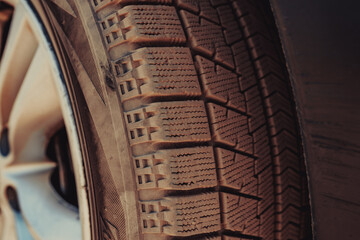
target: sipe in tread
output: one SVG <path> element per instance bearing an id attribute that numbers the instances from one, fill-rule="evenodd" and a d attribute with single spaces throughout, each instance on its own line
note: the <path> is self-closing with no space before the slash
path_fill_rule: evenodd
<path id="1" fill-rule="evenodd" d="M 138 0 L 90 0 L 91 5 L 99 26 L 115 78 L 115 89 L 118 94 L 128 140 L 132 155 L 130 161 L 135 172 L 138 195 L 138 213 L 142 237 L 146 239 L 221 239 L 225 240 L 246 239 L 301 239 L 304 227 L 299 219 L 309 213 L 300 211 L 304 204 L 302 195 L 306 194 L 298 131 L 288 78 L 279 40 L 276 36 L 276 29 L 265 1 L 257 2 L 246 0 L 229 1 L 225 0 Z"/>

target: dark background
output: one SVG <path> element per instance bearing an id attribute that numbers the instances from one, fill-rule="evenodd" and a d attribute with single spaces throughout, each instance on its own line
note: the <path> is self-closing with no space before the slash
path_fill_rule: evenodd
<path id="1" fill-rule="evenodd" d="M 289 69 L 299 116 L 304 143 L 306 163 L 309 175 L 311 201 L 314 224 L 314 238 L 330 240 L 360 239 L 360 72 L 360 3 L 356 1 L 314 0 L 270 0 L 279 29 Z"/>

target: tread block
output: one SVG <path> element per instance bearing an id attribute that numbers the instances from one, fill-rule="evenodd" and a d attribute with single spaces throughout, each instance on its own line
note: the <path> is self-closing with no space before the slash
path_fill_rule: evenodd
<path id="1" fill-rule="evenodd" d="M 260 80 L 260 83 L 264 97 L 267 97 L 272 94 L 276 92 L 281 92 L 282 95 L 287 98 L 291 98 L 290 93 L 290 88 L 289 84 L 275 75 L 273 74 L 271 74 L 267 76 Z"/>
<path id="2" fill-rule="evenodd" d="M 279 111 L 281 112 L 278 112 L 269 118 L 269 131 L 272 136 L 275 135 L 284 129 L 291 131 L 292 134 L 296 135 L 298 133 L 295 131 L 294 130 L 296 126 L 296 123 L 294 118 L 295 116 L 290 117 L 287 113 L 286 115 L 283 111 Z"/>
<path id="3" fill-rule="evenodd" d="M 271 156 L 271 150 L 269 146 L 270 140 L 269 142 L 268 132 L 265 126 L 263 126 L 253 133 L 254 143 L 254 152 L 258 157 L 259 158 L 255 160 L 255 173 L 256 175 L 260 172 L 262 171 L 271 164 L 273 163 Z"/>
<path id="4" fill-rule="evenodd" d="M 300 216 L 300 210 L 295 207 L 291 205 L 288 205 L 283 211 L 283 215 L 282 213 L 280 218 L 280 216 L 278 216 L 277 221 L 282 222 L 282 225 L 285 226 L 290 223 L 291 224 L 296 224 L 298 228 L 300 223 L 300 220 L 298 216 Z"/>
<path id="5" fill-rule="evenodd" d="M 250 154 L 254 153 L 253 152 L 253 141 L 252 137 L 249 133 L 247 116 L 240 114 L 222 106 L 212 103 L 208 103 L 209 114 L 210 116 L 210 121 L 213 132 L 213 137 L 216 142 L 220 143 L 225 144 L 235 149 L 240 151 L 244 151 Z"/>
<path id="6" fill-rule="evenodd" d="M 237 75 L 226 69 L 220 66 L 209 60 L 199 56 L 195 56 L 196 62 L 204 90 L 208 98 L 214 99 L 239 110 L 245 112 L 245 96 L 241 93 L 239 85 L 239 80 Z"/>
<path id="7" fill-rule="evenodd" d="M 222 240 L 221 236 L 204 236 L 202 237 L 197 238 L 200 240 Z"/>
<path id="8" fill-rule="evenodd" d="M 258 75 L 259 79 L 263 78 L 268 75 L 273 74 L 274 74 L 280 78 L 285 80 L 286 78 L 283 67 L 279 65 L 280 64 L 270 57 L 271 56 L 265 55 L 254 62 Z"/>
<path id="9" fill-rule="evenodd" d="M 295 146 L 292 144 L 291 143 L 297 142 L 297 138 L 294 135 L 290 134 L 285 128 L 285 130 L 280 132 L 277 136 L 272 138 L 271 141 L 271 142 L 273 149 L 273 153 L 276 155 L 280 154 L 282 152 L 286 149 L 289 149 L 295 153 L 298 154 L 299 151 L 298 146 Z"/>
<path id="10" fill-rule="evenodd" d="M 121 99 L 126 111 L 139 106 L 144 99 L 163 97 L 177 97 L 181 96 L 186 97 L 201 96 L 201 91 L 196 72 L 189 49 L 181 47 L 151 47 L 147 48 L 142 48 L 112 62 L 113 72 L 115 73 Z"/>
<path id="11" fill-rule="evenodd" d="M 236 237 L 230 236 L 225 236 L 224 235 L 223 240 L 245 240 L 245 238 Z"/>
<path id="12" fill-rule="evenodd" d="M 242 197 L 227 193 L 221 193 L 223 217 L 223 224 L 225 229 L 233 231 L 238 231 L 244 234 L 255 236 L 259 236 L 259 219 L 257 216 L 257 209 L 258 201 L 253 199 Z"/>
<path id="13" fill-rule="evenodd" d="M 245 97 L 247 106 L 247 110 L 248 112 L 251 116 L 249 120 L 249 127 L 251 132 L 253 132 L 260 127 L 266 123 L 264 112 L 264 108 L 263 108 L 261 96 L 259 95 L 259 91 L 256 85 L 245 92 Z"/>
<path id="14" fill-rule="evenodd" d="M 247 15 L 251 13 L 255 13 L 258 11 L 255 6 L 253 1 L 251 0 L 230 0 L 234 3 L 232 3 L 232 7 L 234 8 L 236 16 L 239 17 L 243 17 L 241 16 Z"/>
<path id="15" fill-rule="evenodd" d="M 144 240 L 179 238 L 226 240 L 241 240 L 240 234 L 245 234 L 247 238 L 272 239 L 276 238 L 299 239 L 301 201 L 306 193 L 302 192 L 299 170 L 300 166 L 297 145 L 296 123 L 292 118 L 295 114 L 291 100 L 291 89 L 287 84 L 288 77 L 272 17 L 260 3 L 250 0 L 91 0 L 111 63 L 110 73 L 114 74 L 132 152 L 139 200 L 140 222 Z M 219 192 L 218 188 L 249 195 L 248 197 Z M 205 188 L 215 192 L 200 194 Z M 208 146 L 213 139 L 215 148 Z M 197 100 L 205 98 L 205 102 Z"/>
<path id="16" fill-rule="evenodd" d="M 268 24 L 259 20 L 251 13 L 247 14 L 246 14 L 240 18 L 239 17 L 239 22 L 243 28 L 243 32 L 246 37 L 249 37 L 257 34 L 261 34 L 262 35 L 268 39 L 272 39 L 272 34 L 268 31 L 273 27 Z"/>
<path id="17" fill-rule="evenodd" d="M 251 63 L 250 56 L 246 47 L 246 45 L 245 41 L 241 41 L 233 44 L 231 48 L 234 54 L 235 68 L 237 73 L 241 74 L 240 86 L 242 91 L 244 91 L 258 83 L 255 74 L 254 69 Z"/>
<path id="18" fill-rule="evenodd" d="M 200 1 L 198 0 L 175 0 L 176 3 L 178 7 L 197 13 L 199 12 L 199 5 Z M 206 2 L 208 2 L 207 0 Z"/>
<path id="19" fill-rule="evenodd" d="M 248 38 L 248 42 L 251 53 L 254 59 L 256 59 L 261 58 L 261 57 L 266 55 L 271 57 L 274 61 L 279 62 L 280 62 L 279 54 L 278 54 L 274 44 L 271 40 L 266 39 L 263 35 L 259 34 L 255 34 L 255 35 Z"/>
<path id="20" fill-rule="evenodd" d="M 216 169 L 213 151 L 212 147 L 196 147 L 192 148 L 186 148 L 166 150 L 160 150 L 155 153 L 134 158 L 135 172 L 137 179 L 137 186 L 138 190 L 149 189 L 178 190 L 189 190 L 193 189 L 214 187 L 217 186 L 217 180 Z"/>
<path id="21" fill-rule="evenodd" d="M 275 173 L 276 174 L 280 174 L 281 172 L 285 171 L 286 168 L 291 168 L 296 171 L 299 172 L 301 171 L 299 157 L 288 149 L 286 149 L 278 155 L 274 157 Z"/>
<path id="22" fill-rule="evenodd" d="M 157 150 L 158 148 L 167 144 L 177 144 L 185 142 L 204 142 L 210 140 L 210 134 L 207 115 L 205 109 L 204 103 L 201 101 L 179 101 L 175 102 L 162 102 L 150 104 L 149 106 L 130 111 L 124 113 L 128 131 L 129 140 L 135 156 L 147 154 Z"/>
<path id="23" fill-rule="evenodd" d="M 172 3 L 172 0 L 91 0 L 92 2 L 93 8 L 98 14 L 102 14 L 99 11 L 106 7 L 110 5 L 114 6 L 115 5 L 122 5 L 137 4 L 141 3 L 146 4 L 152 4 L 156 3 L 160 4 L 169 5 Z"/>
<path id="24" fill-rule="evenodd" d="M 234 15 L 233 12 L 232 8 L 228 5 L 224 5 L 217 8 L 217 9 L 221 24 L 225 29 L 224 30 L 224 34 L 226 41 L 226 43 L 230 45 L 238 41 L 242 38 L 242 34 L 240 30 Z"/>
<path id="25" fill-rule="evenodd" d="M 258 190 L 258 195 L 261 199 L 262 197 L 261 204 L 259 204 L 258 209 L 259 214 L 262 214 L 267 208 L 273 204 L 274 204 L 275 199 L 274 194 L 275 190 L 274 189 L 274 181 L 272 169 L 273 168 L 269 167 L 262 172 L 258 174 L 258 183 L 259 181 Z"/>
<path id="26" fill-rule="evenodd" d="M 112 59 L 115 59 L 127 53 L 130 47 L 128 44 L 123 44 L 128 42 L 137 44 L 152 43 L 175 43 L 177 44 L 186 42 L 186 38 L 180 21 L 177 15 L 175 8 L 170 6 L 137 5 L 133 5 L 124 7 L 101 20 L 100 24 L 107 48 Z M 111 49 L 116 46 L 120 46 L 115 50 Z"/>
<path id="27" fill-rule="evenodd" d="M 180 14 L 184 22 L 185 28 L 187 32 L 191 46 L 193 49 L 198 51 L 231 68 L 235 67 L 234 66 L 232 55 L 231 48 L 227 45 L 223 36 L 222 27 L 205 19 L 186 11 L 182 10 L 181 9 Z"/>
<path id="28" fill-rule="evenodd" d="M 286 190 L 286 188 L 291 187 L 292 187 L 300 191 L 301 187 L 301 185 L 299 173 L 290 168 L 287 169 L 281 173 L 281 180 L 276 181 L 277 187 L 279 192 L 282 192 Z M 295 203 L 293 204 L 300 203 L 300 195 L 299 198 L 299 199 L 292 203 Z M 299 194 L 294 194 L 294 196 L 298 196 Z"/>
<path id="29" fill-rule="evenodd" d="M 272 35 L 270 30 L 274 31 L 276 28 L 269 23 L 269 19 L 264 16 L 260 9 L 256 6 L 256 2 L 245 0 L 238 0 L 233 2 L 233 7 L 235 11 L 236 16 L 238 17 L 244 32 L 245 36 L 250 36 L 255 34 L 260 33 L 270 39 L 272 39 Z"/>
<path id="30" fill-rule="evenodd" d="M 192 12 L 198 13 L 200 17 L 206 18 L 206 19 L 216 23 L 220 23 L 219 22 L 218 16 L 216 10 L 212 5 L 209 0 L 176 0 L 176 3 L 178 7 L 188 10 Z M 220 1 L 216 1 L 214 2 L 218 2 Z"/>
<path id="31" fill-rule="evenodd" d="M 215 148 L 218 163 L 220 184 L 223 186 L 229 187 L 238 190 L 239 192 L 255 196 L 257 195 L 257 178 L 254 176 L 255 172 L 254 159 L 248 157 L 241 154 L 237 153 L 227 150 L 219 148 Z"/>
<path id="32" fill-rule="evenodd" d="M 296 217 L 297 213 L 301 210 L 297 209 L 301 207 L 301 194 L 299 190 L 292 187 L 286 187 L 285 189 L 281 189 L 281 187 L 277 186 L 279 189 L 280 194 L 276 197 L 278 203 L 277 206 L 276 211 L 279 212 L 283 212 L 290 207 L 295 209 L 287 211 L 290 212 L 295 216 L 293 220 L 292 221 L 298 224 L 299 224 L 300 219 Z"/>
<path id="33" fill-rule="evenodd" d="M 290 114 L 288 115 L 292 115 L 293 112 L 292 105 L 291 101 L 278 92 L 275 92 L 275 93 L 266 98 L 265 99 L 265 103 L 267 112 L 269 116 L 271 116 L 275 114 L 276 112 L 280 111 L 285 112 Z"/>
<path id="34" fill-rule="evenodd" d="M 259 214 L 260 220 L 260 226 L 259 233 L 263 240 L 273 240 L 274 238 L 275 224 L 274 226 L 275 218 L 275 207 L 273 206 L 265 210 L 263 213 Z"/>
<path id="35" fill-rule="evenodd" d="M 281 231 L 276 232 L 276 239 L 298 239 L 300 234 L 300 230 L 298 225 L 294 225 L 296 224 L 290 222 L 290 223 L 287 224 L 283 226 L 279 224 L 278 230 L 279 229 L 281 229 Z"/>
<path id="36" fill-rule="evenodd" d="M 142 230 L 143 233 L 163 233 L 172 236 L 188 236 L 205 233 L 214 232 L 221 229 L 220 215 L 219 194 L 217 193 L 207 193 L 205 194 L 201 194 L 194 196 L 185 196 L 169 197 L 162 200 L 152 201 L 141 201 L 140 204 L 141 208 Z"/>
<path id="37" fill-rule="evenodd" d="M 210 0 L 212 6 L 216 7 L 220 5 L 228 4 L 228 1 L 226 0 Z"/>

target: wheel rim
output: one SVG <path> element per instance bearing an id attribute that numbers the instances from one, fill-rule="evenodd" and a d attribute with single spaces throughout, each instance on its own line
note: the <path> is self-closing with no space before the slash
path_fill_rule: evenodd
<path id="1" fill-rule="evenodd" d="M 44 29 L 29 5 L 25 0 L 6 1 L 14 9 L 9 31 L 0 64 L 0 127 L 1 131 L 0 142 L 0 204 L 2 215 L 1 239 L 88 239 L 90 235 L 89 213 L 83 165 L 75 123 L 68 95 L 56 58 L 48 41 Z M 47 150 L 51 139 L 62 127 L 66 129 L 75 181 L 79 209 L 73 206 L 60 197 L 50 180 L 58 164 L 47 157 Z M 8 12 L 0 14 L 0 21 L 6 19 Z"/>

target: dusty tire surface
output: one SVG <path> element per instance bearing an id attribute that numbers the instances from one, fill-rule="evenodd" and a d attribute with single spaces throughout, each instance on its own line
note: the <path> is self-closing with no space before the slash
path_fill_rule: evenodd
<path id="1" fill-rule="evenodd" d="M 94 226 L 97 238 L 106 239 L 306 239 L 309 218 L 306 176 L 291 89 L 279 39 L 270 8 L 266 1 L 239 0 L 235 1 L 217 0 L 140 0 L 81 0 L 68 2 L 69 6 L 49 5 L 49 11 L 55 13 L 53 20 L 71 61 L 77 61 L 72 70 L 79 80 L 86 111 L 91 121 L 83 126 L 89 154 L 89 186 L 94 207 L 93 221 L 99 226 Z M 72 32 L 69 22 L 83 26 L 83 31 Z M 93 83 L 83 81 L 79 65 Z M 79 42 L 74 35 L 85 35 L 88 42 Z M 101 101 L 93 102 L 96 94 Z M 91 49 L 87 54 L 80 48 Z M 68 15 L 71 6 L 74 16 Z"/>

